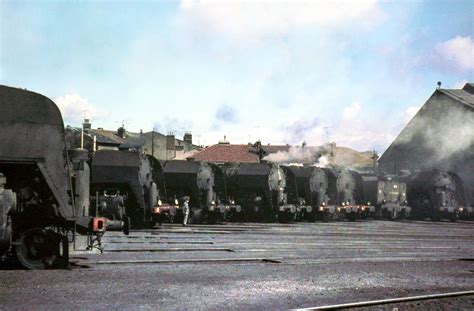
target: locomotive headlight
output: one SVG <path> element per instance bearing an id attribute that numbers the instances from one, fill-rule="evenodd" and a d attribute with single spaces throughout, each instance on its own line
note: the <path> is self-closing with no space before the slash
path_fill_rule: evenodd
<path id="1" fill-rule="evenodd" d="M 174 200 L 175 205 L 179 205 L 179 203 L 177 199 Z"/>
<path id="2" fill-rule="evenodd" d="M 162 205 L 162 201 L 160 200 L 159 199 L 157 203 L 159 207 L 160 206 Z"/>
<path id="3" fill-rule="evenodd" d="M 337 210 L 339 213 L 341 210 L 341 208 L 338 207 Z"/>
<path id="4" fill-rule="evenodd" d="M 346 203 L 342 202 L 342 206 L 345 206 L 345 204 Z"/>
<path id="5" fill-rule="evenodd" d="M 322 206 L 325 206 L 327 204 L 324 202 L 323 201 Z"/>
<path id="6" fill-rule="evenodd" d="M 347 203 L 346 201 L 346 205 L 350 205 L 350 204 L 349 200 Z"/>
<path id="7" fill-rule="evenodd" d="M 324 207 L 322 206 L 320 206 L 319 211 L 321 211 L 321 213 L 324 209 Z"/>
<path id="8" fill-rule="evenodd" d="M 371 204 L 370 200 L 368 203 L 367 201 L 367 205 L 371 205 Z"/>
<path id="9" fill-rule="evenodd" d="M 463 212 L 463 208 L 461 208 L 463 207 L 459 208 L 459 212 Z"/>
<path id="10" fill-rule="evenodd" d="M 235 204 L 235 201 L 233 200 L 232 199 L 230 203 L 233 205 Z"/>
<path id="11" fill-rule="evenodd" d="M 210 204 L 215 205 L 215 201 L 214 200 L 210 202 L 212 203 Z"/>
<path id="12" fill-rule="evenodd" d="M 361 207 L 361 210 L 364 211 L 365 211 L 365 207 Z"/>

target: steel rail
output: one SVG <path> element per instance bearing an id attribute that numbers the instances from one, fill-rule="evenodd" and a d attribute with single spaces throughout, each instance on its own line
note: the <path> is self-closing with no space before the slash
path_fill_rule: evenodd
<path id="1" fill-rule="evenodd" d="M 435 294 L 414 296 L 397 298 L 367 301 L 353 303 L 349 303 L 323 306 L 293 309 L 302 311 L 305 310 L 328 310 L 343 309 L 363 307 L 378 305 L 383 305 L 395 303 L 401 303 L 406 302 L 427 300 L 434 299 L 449 298 L 454 297 L 474 295 L 474 290 L 470 290 L 468 291 L 453 292 L 447 293 Z"/>

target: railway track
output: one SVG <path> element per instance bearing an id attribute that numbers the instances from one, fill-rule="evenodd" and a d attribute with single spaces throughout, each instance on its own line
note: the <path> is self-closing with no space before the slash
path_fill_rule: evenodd
<path id="1" fill-rule="evenodd" d="M 294 310 L 304 311 L 319 310 L 333 310 L 350 309 L 370 307 L 377 306 L 382 306 L 392 304 L 399 304 L 409 302 L 414 302 L 439 299 L 460 297 L 467 296 L 474 296 L 474 290 L 470 290 L 468 291 L 452 292 L 446 293 L 423 295 L 386 299 L 366 301 L 350 303 L 329 305 L 314 307 L 295 309 Z"/>

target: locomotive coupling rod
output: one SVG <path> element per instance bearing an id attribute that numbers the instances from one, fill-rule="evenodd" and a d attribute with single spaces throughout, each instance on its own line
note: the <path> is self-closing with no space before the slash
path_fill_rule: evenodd
<path id="1" fill-rule="evenodd" d="M 449 298 L 454 297 L 474 295 L 474 290 L 470 290 L 468 291 L 453 292 L 447 293 L 435 294 L 415 296 L 398 298 L 387 299 L 367 301 L 352 303 L 341 304 L 333 305 L 329 305 L 316 307 L 312 307 L 297 309 L 293 310 L 329 310 L 351 308 L 364 307 L 378 305 L 383 305 L 387 304 L 408 302 L 434 299 Z"/>

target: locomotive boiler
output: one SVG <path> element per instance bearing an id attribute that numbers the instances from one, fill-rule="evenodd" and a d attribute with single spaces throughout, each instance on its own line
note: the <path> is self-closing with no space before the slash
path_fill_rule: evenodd
<path id="1" fill-rule="evenodd" d="M 167 196 L 172 200 L 180 200 L 187 195 L 190 199 L 189 203 L 191 220 L 194 222 L 200 222 L 205 221 L 211 223 L 221 220 L 224 216 L 225 210 L 218 206 L 217 195 L 214 189 L 215 185 L 215 174 L 213 168 L 208 163 L 199 161 L 186 161 L 172 160 L 164 162 L 163 172 L 166 185 Z"/>
<path id="2" fill-rule="evenodd" d="M 256 220 L 273 221 L 277 219 L 281 222 L 285 222 L 294 220 L 296 212 L 296 206 L 287 203 L 287 199 L 286 176 L 285 171 L 279 166 L 275 164 L 259 163 L 241 163 L 227 165 L 223 167 L 227 182 L 227 190 L 230 196 L 235 198 L 236 204 L 242 206 L 246 219 L 252 221 Z"/>
<path id="3" fill-rule="evenodd" d="M 87 196 L 83 191 L 84 176 L 81 171 L 80 159 L 75 159 L 79 165 L 74 168 L 69 159 L 65 140 L 63 120 L 59 110 L 55 104 L 45 96 L 22 89 L 0 86 L 0 255 L 15 254 L 21 264 L 30 269 L 39 269 L 68 264 L 70 239 L 75 250 L 79 250 L 82 244 L 84 250 L 96 246 L 105 230 L 106 220 L 102 218 L 93 218 L 89 216 Z"/>
<path id="4" fill-rule="evenodd" d="M 153 227 L 157 222 L 161 223 L 167 218 L 176 215 L 176 204 L 170 205 L 166 203 L 166 192 L 163 177 L 163 170 L 159 161 L 154 157 L 136 152 L 109 150 L 99 150 L 93 155 L 92 163 L 91 193 L 94 197 L 95 203 L 94 212 L 105 217 L 117 228 L 128 232 L 130 227 L 134 228 Z"/>
<path id="5" fill-rule="evenodd" d="M 414 217 L 422 219 L 429 217 L 434 221 L 438 221 L 442 219 L 448 219 L 454 222 L 463 211 L 465 207 L 465 199 L 462 180 L 457 174 L 450 172 L 435 169 L 422 171 L 415 175 L 407 184 L 407 196 L 412 208 L 412 213 Z"/>
<path id="6" fill-rule="evenodd" d="M 396 176 L 380 176 L 373 174 L 362 174 L 364 194 L 364 199 L 368 207 L 375 206 L 375 214 L 376 218 L 393 219 L 402 219 L 410 217 L 411 208 L 408 204 L 407 199 L 407 194 L 406 183 Z"/>

